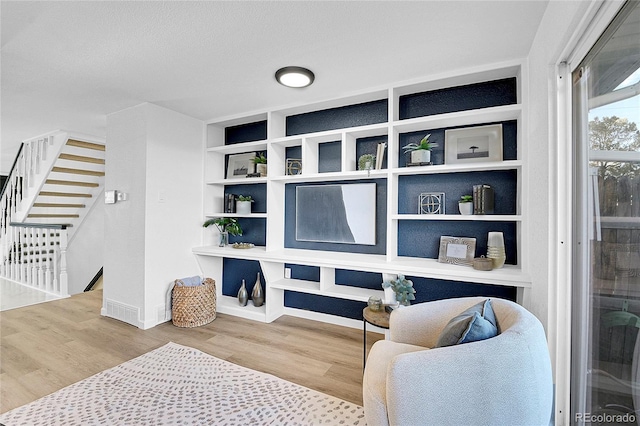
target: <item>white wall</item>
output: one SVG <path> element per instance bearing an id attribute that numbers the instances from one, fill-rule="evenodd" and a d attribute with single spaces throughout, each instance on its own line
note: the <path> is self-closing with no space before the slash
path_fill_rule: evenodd
<path id="1" fill-rule="evenodd" d="M 165 297 L 170 285 L 175 279 L 199 274 L 200 270 L 191 249 L 201 243 L 202 234 L 203 158 L 204 123 L 200 121 L 151 104 L 148 104 L 147 159 L 145 265 L 145 321 L 149 327 L 170 318 L 164 317 Z"/>
<path id="2" fill-rule="evenodd" d="M 593 2 L 553 1 L 549 3 L 529 53 L 529 89 L 530 99 L 528 113 L 529 130 L 526 157 L 536 174 L 525 191 L 530 201 L 532 264 L 532 288 L 530 300 L 526 300 L 528 307 L 545 325 L 553 368 L 556 393 L 554 418 L 557 425 L 572 424 L 569 417 L 570 366 L 565 356 L 570 344 L 570 336 L 562 331 L 570 319 L 571 306 L 565 295 L 570 294 L 571 279 L 559 279 L 559 269 L 568 268 L 570 260 L 569 241 L 558 236 L 566 233 L 558 228 L 566 226 L 558 221 L 561 205 L 558 201 L 564 190 L 558 186 L 558 173 L 572 165 L 559 162 L 569 148 L 570 141 L 559 136 L 566 133 L 570 124 L 561 118 L 562 113 L 559 103 L 561 96 L 559 88 L 564 85 L 571 84 L 567 75 L 560 79 L 559 66 L 566 58 L 568 46 L 580 37 L 585 18 L 589 12 Z"/>
<path id="3" fill-rule="evenodd" d="M 68 246 L 67 255 L 68 288 L 71 295 L 83 292 L 86 287 L 103 265 L 104 251 L 104 237 L 105 233 L 104 218 L 105 206 L 103 202 L 103 191 L 96 195 L 96 200 L 87 213 L 81 225 L 75 232 Z"/>
<path id="4" fill-rule="evenodd" d="M 102 314 L 120 319 L 139 327 L 142 325 L 145 285 L 145 223 L 147 128 L 146 105 L 142 105 L 107 115 L 107 130 L 105 162 L 105 190 L 117 190 L 127 193 L 129 200 L 113 204 L 105 205 L 104 221 L 105 229 L 103 287 L 103 305 Z"/>
<path id="5" fill-rule="evenodd" d="M 527 160 L 535 175 L 524 192 L 529 197 L 531 232 L 530 236 L 532 251 L 532 285 L 531 300 L 527 301 L 528 308 L 541 320 L 547 329 L 554 324 L 549 324 L 549 289 L 556 284 L 550 281 L 555 274 L 549 269 L 550 259 L 550 246 L 556 244 L 555 235 L 551 235 L 555 219 L 555 192 L 551 178 L 557 165 L 557 147 L 556 66 L 568 42 L 587 9 L 588 2 L 558 1 L 550 1 L 531 48 L 529 56 L 529 99 L 528 114 L 529 132 L 525 148 Z"/>
<path id="6" fill-rule="evenodd" d="M 151 104 L 146 103 L 141 105 L 111 114 L 107 118 L 106 190 L 117 190 L 127 193 L 128 200 L 105 206 L 104 304 L 102 313 L 146 329 L 166 320 L 165 296 L 173 279 L 200 273 L 191 248 L 200 244 L 202 213 L 202 159 L 204 123 L 200 121 Z"/>

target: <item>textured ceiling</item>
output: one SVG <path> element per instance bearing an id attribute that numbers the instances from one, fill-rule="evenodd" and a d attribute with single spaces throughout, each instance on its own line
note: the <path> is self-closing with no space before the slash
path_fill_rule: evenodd
<path id="1" fill-rule="evenodd" d="M 147 101 L 203 120 L 284 105 L 314 102 L 435 73 L 527 56 L 548 1 L 475 1 L 354 1 L 246 2 L 242 1 L 188 2 L 94 2 L 90 1 L 1 2 L 1 173 L 8 173 L 20 141 L 56 129 L 66 129 L 105 137 L 106 115 Z M 316 82 L 306 89 L 290 89 L 276 84 L 273 73 L 285 65 L 304 65 L 316 73 Z"/>

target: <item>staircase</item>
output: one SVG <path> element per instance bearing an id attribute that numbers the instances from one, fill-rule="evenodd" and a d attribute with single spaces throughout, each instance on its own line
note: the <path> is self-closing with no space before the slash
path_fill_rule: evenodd
<path id="1" fill-rule="evenodd" d="M 105 170 L 105 141 L 62 131 L 57 131 L 23 142 L 0 199 L 0 247 L 2 258 L 0 265 L 0 276 L 36 288 L 62 296 L 68 296 L 66 269 L 66 248 L 94 203 L 103 191 Z"/>

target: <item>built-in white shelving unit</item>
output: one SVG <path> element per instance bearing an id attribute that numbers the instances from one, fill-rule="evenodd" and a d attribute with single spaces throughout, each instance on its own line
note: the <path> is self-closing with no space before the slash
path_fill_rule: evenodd
<path id="1" fill-rule="evenodd" d="M 385 89 L 309 105 L 294 106 L 256 113 L 213 120 L 208 123 L 206 135 L 204 217 L 245 217 L 266 219 L 266 246 L 243 249 L 216 246 L 213 226 L 206 231 L 205 245 L 193 249 L 203 273 L 218 282 L 218 311 L 270 323 L 288 310 L 284 307 L 284 291 L 291 291 L 366 302 L 371 295 L 382 295 L 382 290 L 372 290 L 335 284 L 335 269 L 397 274 L 465 282 L 517 287 L 520 295 L 530 287 L 527 206 L 522 189 L 527 187 L 528 173 L 522 147 L 526 126 L 524 112 L 527 100 L 525 63 L 513 62 L 474 70 L 451 76 L 441 76 L 391 86 Z M 386 214 L 386 254 L 365 254 L 285 248 L 285 188 L 287 184 L 367 180 L 384 179 L 387 187 Z M 516 222 L 517 264 L 491 271 L 479 271 L 472 268 L 441 263 L 436 260 L 398 255 L 398 225 L 405 221 L 434 226 L 440 221 L 455 222 Z M 463 216 L 458 214 L 426 215 L 398 213 L 399 181 L 405 177 L 493 171 L 515 171 L 517 177 L 516 214 Z M 517 158 L 496 162 L 436 165 L 417 167 L 399 167 L 400 134 L 437 129 L 479 125 L 505 121 L 517 121 Z M 514 104 L 399 120 L 400 96 L 513 77 L 517 80 L 518 102 Z M 289 136 L 285 134 L 287 116 L 373 101 L 387 98 L 389 119 L 383 123 Z M 223 258 L 260 261 L 267 302 L 263 307 L 239 307 L 236 298 L 222 295 Z M 224 213 L 223 202 L 226 185 L 266 185 L 267 212 L 244 215 Z M 238 179 L 225 179 L 225 163 L 227 154 L 267 151 L 268 177 Z M 357 170 L 356 140 L 367 137 L 383 137 L 387 139 L 386 169 L 365 171 Z M 267 140 L 225 145 L 225 128 L 267 120 Z M 319 172 L 320 145 L 325 142 L 340 142 L 340 172 Z M 285 278 L 285 264 L 314 266 L 320 268 L 320 282 Z M 300 147 L 303 171 L 296 175 L 286 175 L 287 148 Z"/>

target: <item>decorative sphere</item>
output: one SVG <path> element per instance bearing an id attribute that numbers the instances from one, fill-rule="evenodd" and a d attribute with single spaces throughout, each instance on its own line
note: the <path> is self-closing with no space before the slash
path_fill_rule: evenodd
<path id="1" fill-rule="evenodd" d="M 369 308 L 373 311 L 381 311 L 383 306 L 382 299 L 379 297 L 375 296 L 371 296 L 368 300 L 368 304 Z"/>

